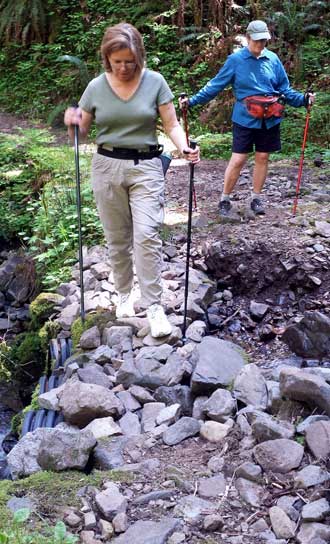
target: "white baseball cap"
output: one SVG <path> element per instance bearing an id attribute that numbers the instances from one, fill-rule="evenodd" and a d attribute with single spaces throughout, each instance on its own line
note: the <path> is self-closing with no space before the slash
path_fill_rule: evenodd
<path id="1" fill-rule="evenodd" d="M 247 28 L 247 33 L 253 41 L 260 40 L 264 40 L 262 39 L 270 40 L 271 36 L 267 26 L 265 22 L 260 20 L 256 20 L 250 22 Z"/>

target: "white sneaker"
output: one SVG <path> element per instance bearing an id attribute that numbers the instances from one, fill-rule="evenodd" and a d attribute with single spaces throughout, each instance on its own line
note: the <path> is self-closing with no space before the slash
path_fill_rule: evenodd
<path id="1" fill-rule="evenodd" d="M 172 327 L 167 318 L 161 305 L 157 304 L 154 304 L 147 309 L 147 316 L 149 323 L 151 331 L 151 335 L 153 338 L 157 338 L 169 335 L 172 331 Z"/>
<path id="2" fill-rule="evenodd" d="M 133 298 L 131 292 L 130 293 L 124 294 L 119 294 L 118 296 L 118 300 L 116 308 L 116 317 L 119 319 L 127 317 L 131 317 L 135 316 L 135 312 L 133 304 Z"/>

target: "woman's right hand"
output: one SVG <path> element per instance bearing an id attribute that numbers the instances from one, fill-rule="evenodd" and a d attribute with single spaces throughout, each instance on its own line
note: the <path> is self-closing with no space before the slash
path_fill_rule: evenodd
<path id="1" fill-rule="evenodd" d="M 70 107 L 66 109 L 64 116 L 64 124 L 69 127 L 74 125 L 78 125 L 79 127 L 82 117 L 82 112 L 80 108 L 78 106 L 77 108 L 73 107 Z"/>

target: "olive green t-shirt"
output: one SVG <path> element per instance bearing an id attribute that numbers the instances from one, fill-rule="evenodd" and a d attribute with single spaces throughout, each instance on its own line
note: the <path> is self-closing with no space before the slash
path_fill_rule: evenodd
<path id="1" fill-rule="evenodd" d="M 158 107 L 173 100 L 173 95 L 167 83 L 161 74 L 147 69 L 143 72 L 138 88 L 128 100 L 121 99 L 112 89 L 104 72 L 89 83 L 78 104 L 83 110 L 93 114 L 97 129 L 96 143 L 99 145 L 103 144 L 116 147 L 143 149 L 150 145 L 157 145 L 156 125 L 159 113 Z"/>

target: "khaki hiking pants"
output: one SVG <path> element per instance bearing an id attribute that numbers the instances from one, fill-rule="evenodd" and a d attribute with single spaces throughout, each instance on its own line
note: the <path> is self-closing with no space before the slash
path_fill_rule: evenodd
<path id="1" fill-rule="evenodd" d="M 99 214 L 109 248 L 109 253 L 116 290 L 121 294 L 129 293 L 133 285 L 133 253 L 143 306 L 147 306 L 160 302 L 162 290 L 161 285 L 162 244 L 159 234 L 159 228 L 163 222 L 164 216 L 164 177 L 160 158 L 141 160 L 135 165 L 133 160 L 125 160 L 106 157 L 97 153 L 93 155 L 92 166 L 92 186 Z"/>

